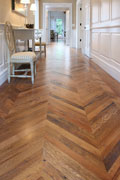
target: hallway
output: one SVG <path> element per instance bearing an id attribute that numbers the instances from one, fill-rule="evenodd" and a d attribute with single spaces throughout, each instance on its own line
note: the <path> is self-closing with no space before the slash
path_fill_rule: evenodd
<path id="1" fill-rule="evenodd" d="M 13 79 L 11 84 L 5 83 L 0 89 L 0 173 L 0 180 L 120 180 L 120 84 L 108 75 L 101 69 L 87 58 L 82 55 L 79 50 L 70 48 L 62 43 L 54 43 L 48 46 L 46 59 L 40 59 L 37 65 L 37 76 L 35 80 L 35 84 L 31 86 L 31 81 L 27 79 Z"/>

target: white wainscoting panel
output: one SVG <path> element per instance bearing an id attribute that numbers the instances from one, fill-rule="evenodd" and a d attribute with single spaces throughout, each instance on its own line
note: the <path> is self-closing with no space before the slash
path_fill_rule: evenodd
<path id="1" fill-rule="evenodd" d="M 92 35 L 92 50 L 95 51 L 97 52 L 95 53 L 99 53 L 99 33 L 97 32 L 93 32 Z"/>
<path id="2" fill-rule="evenodd" d="M 100 46 L 100 54 L 108 58 L 110 58 L 110 49 L 111 35 L 110 33 L 100 33 L 100 42 L 99 40 Z"/>
<path id="3" fill-rule="evenodd" d="M 108 21 L 110 20 L 110 0 L 101 0 L 101 12 L 100 10 L 101 14 L 100 12 L 101 16 L 101 22 Z"/>
<path id="4" fill-rule="evenodd" d="M 71 46 L 72 48 L 76 48 L 76 29 L 72 29 L 72 39 Z"/>
<path id="5" fill-rule="evenodd" d="M 116 19 L 120 19 L 120 0 L 112 0 L 112 6 L 111 4 L 112 9 L 111 7 L 112 11 L 112 20 Z"/>
<path id="6" fill-rule="evenodd" d="M 106 33 L 106 31 L 105 29 L 101 29 L 93 30 L 92 35 L 92 60 L 96 63 L 101 67 L 113 77 L 120 82 L 120 47 L 119 49 L 120 43 L 120 33 L 116 32 L 115 34 L 115 29 L 113 28 L 112 27 L 111 31 Z M 117 28 L 116 31 L 118 31 Z"/>
<path id="7" fill-rule="evenodd" d="M 101 12 L 100 10 L 101 14 L 100 12 L 101 16 L 101 22 L 108 21 L 110 20 L 110 0 L 101 0 Z"/>
<path id="8" fill-rule="evenodd" d="M 111 58 L 120 64 L 120 33 L 113 33 L 111 37 Z"/>
<path id="9" fill-rule="evenodd" d="M 7 52 L 8 50 L 5 42 L 4 31 L 4 25 L 0 25 L 0 87 L 7 79 Z"/>
<path id="10" fill-rule="evenodd" d="M 91 46 L 91 54 L 92 60 L 96 63 L 113 77 L 120 82 L 120 0 L 92 0 L 91 7 L 92 15 L 91 34 L 92 43 Z M 98 19 L 98 23 L 97 21 Z"/>
<path id="11" fill-rule="evenodd" d="M 92 23 L 94 24 L 99 22 L 99 1 L 97 0 L 92 0 Z"/>

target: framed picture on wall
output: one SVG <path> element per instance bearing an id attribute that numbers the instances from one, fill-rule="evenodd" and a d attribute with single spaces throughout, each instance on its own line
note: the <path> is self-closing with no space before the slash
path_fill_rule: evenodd
<path id="1" fill-rule="evenodd" d="M 12 11 L 13 11 L 23 16 L 25 16 L 25 10 L 24 5 L 20 3 L 20 0 L 12 0 Z"/>

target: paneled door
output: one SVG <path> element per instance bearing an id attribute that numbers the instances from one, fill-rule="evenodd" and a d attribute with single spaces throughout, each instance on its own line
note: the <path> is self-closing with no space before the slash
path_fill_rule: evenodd
<path id="1" fill-rule="evenodd" d="M 90 57 L 90 0 L 83 0 L 83 17 L 82 15 L 83 19 L 83 41 L 82 48 L 83 52 L 86 56 Z"/>

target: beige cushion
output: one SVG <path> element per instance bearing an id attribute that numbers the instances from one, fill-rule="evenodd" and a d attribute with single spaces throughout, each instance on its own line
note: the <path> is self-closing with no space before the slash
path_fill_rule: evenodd
<path id="1" fill-rule="evenodd" d="M 29 62 L 37 60 L 36 59 L 36 54 L 33 52 L 20 52 L 13 54 L 11 57 L 11 61 L 14 62 L 18 62 L 16 61 L 21 62 L 23 63 L 24 62 Z"/>
<path id="2" fill-rule="evenodd" d="M 40 42 L 35 42 L 35 46 L 40 46 Z M 41 46 L 46 46 L 46 43 L 45 42 L 41 42 Z"/>

